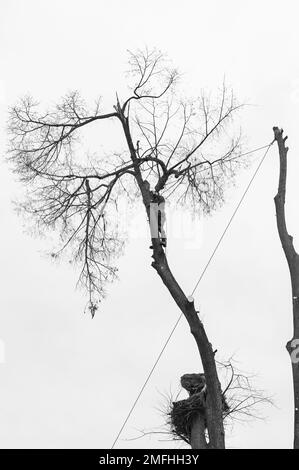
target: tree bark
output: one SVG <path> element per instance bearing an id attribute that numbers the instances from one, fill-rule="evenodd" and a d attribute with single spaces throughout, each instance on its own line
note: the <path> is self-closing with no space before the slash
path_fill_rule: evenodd
<path id="1" fill-rule="evenodd" d="M 207 449 L 208 445 L 206 440 L 205 433 L 206 426 L 205 425 L 205 418 L 199 412 L 198 415 L 194 421 L 193 425 L 192 426 L 190 440 L 190 444 L 192 449 Z"/>
<path id="2" fill-rule="evenodd" d="M 286 347 L 291 359 L 293 379 L 294 403 L 294 448 L 299 449 L 299 363 L 299 359 L 296 355 L 296 347 L 298 353 L 299 335 L 299 256 L 294 248 L 293 237 L 288 234 L 286 223 L 285 212 L 286 183 L 287 175 L 287 158 L 288 148 L 285 144 L 287 137 L 283 137 L 283 130 L 276 127 L 273 127 L 274 135 L 278 145 L 280 166 L 278 191 L 274 199 L 275 202 L 277 226 L 280 239 L 288 263 L 291 280 L 292 292 L 293 320 L 293 338 L 287 343 Z"/>

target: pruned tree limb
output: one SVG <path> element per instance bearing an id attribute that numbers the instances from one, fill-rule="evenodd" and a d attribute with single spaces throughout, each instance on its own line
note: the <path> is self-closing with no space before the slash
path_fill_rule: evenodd
<path id="1" fill-rule="evenodd" d="M 288 232 L 287 228 L 285 212 L 287 169 L 287 160 L 288 148 L 285 144 L 287 136 L 283 137 L 283 130 L 277 127 L 273 127 L 274 136 L 278 146 L 279 156 L 279 176 L 278 191 L 274 199 L 275 202 L 277 227 L 280 239 L 288 264 L 290 273 L 292 289 L 293 323 L 293 338 L 289 340 L 286 346 L 290 356 L 292 366 L 294 399 L 294 448 L 299 449 L 299 361 L 296 354 L 295 354 L 299 344 L 299 257 L 294 247 L 293 238 Z"/>

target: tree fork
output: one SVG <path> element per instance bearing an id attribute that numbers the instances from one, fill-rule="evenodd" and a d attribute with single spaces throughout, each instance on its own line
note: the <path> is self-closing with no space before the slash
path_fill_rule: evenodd
<path id="1" fill-rule="evenodd" d="M 194 306 L 194 302 L 189 301 L 170 270 L 164 251 L 161 246 L 160 242 L 157 238 L 153 238 L 152 241 L 154 262 L 153 260 L 152 265 L 157 272 L 173 298 L 184 315 L 189 325 L 192 334 L 195 339 L 200 355 L 206 380 L 207 388 L 207 397 L 206 408 L 207 426 L 209 438 L 209 448 L 220 449 L 225 449 L 225 443 L 222 407 L 222 394 L 217 372 L 213 349 L 209 342 L 203 325 L 199 318 Z M 122 110 L 118 107 L 118 116 L 121 121 L 132 162 L 133 161 L 136 180 L 141 192 L 148 220 L 150 223 L 150 192 L 146 190 L 138 164 L 138 156 L 135 149 L 132 138 L 129 125 L 129 119 L 124 114 Z"/>
<path id="2" fill-rule="evenodd" d="M 288 263 L 291 280 L 292 290 L 293 322 L 293 338 L 287 343 L 286 348 L 290 356 L 291 360 L 293 379 L 294 403 L 294 448 L 299 450 L 299 361 L 294 350 L 298 346 L 299 340 L 299 256 L 294 247 L 293 241 L 293 237 L 288 233 L 287 229 L 285 213 L 286 183 L 287 177 L 287 158 L 288 148 L 285 144 L 287 136 L 283 137 L 283 130 L 273 126 L 274 136 L 278 146 L 279 154 L 279 178 L 278 191 L 274 199 L 275 203 L 276 211 L 277 228 L 282 246 Z"/>

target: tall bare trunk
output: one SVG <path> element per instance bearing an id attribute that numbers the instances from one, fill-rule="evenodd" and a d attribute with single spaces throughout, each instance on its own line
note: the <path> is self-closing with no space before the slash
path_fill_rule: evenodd
<path id="1" fill-rule="evenodd" d="M 192 334 L 196 342 L 200 355 L 206 380 L 207 390 L 206 413 L 207 424 L 209 439 L 209 448 L 221 449 L 225 448 L 222 405 L 222 394 L 217 372 L 213 349 L 211 344 L 208 339 L 203 325 L 199 318 L 194 306 L 194 302 L 189 301 L 174 277 L 169 267 L 165 254 L 158 241 L 153 239 L 154 252 L 153 255 L 154 260 L 152 265 L 159 275 L 176 303 L 184 315 L 189 325 Z"/>
<path id="2" fill-rule="evenodd" d="M 275 203 L 277 224 L 278 231 L 281 242 L 288 264 L 290 273 L 292 289 L 293 321 L 293 338 L 287 343 L 286 347 L 289 353 L 291 360 L 293 378 L 294 400 L 294 448 L 299 449 L 299 357 L 297 357 L 296 348 L 298 352 L 299 338 L 299 256 L 294 248 L 293 237 L 288 234 L 286 223 L 285 212 L 286 181 L 287 177 L 287 158 L 288 148 L 285 144 L 287 137 L 283 137 L 283 130 L 276 127 L 273 128 L 275 139 L 277 142 L 279 151 L 280 167 L 278 191 L 274 199 Z"/>
<path id="3" fill-rule="evenodd" d="M 152 241 L 153 249 L 153 260 L 152 265 L 159 275 L 174 300 L 185 317 L 189 325 L 192 334 L 195 339 L 201 359 L 206 380 L 207 390 L 206 413 L 208 434 L 209 436 L 209 448 L 220 449 L 225 448 L 224 432 L 222 408 L 222 397 L 212 345 L 208 340 L 205 330 L 202 323 L 199 318 L 194 306 L 194 302 L 189 302 L 185 294 L 177 282 L 170 269 L 163 249 L 158 239 L 154 238 Z M 131 135 L 129 124 L 129 119 L 125 117 L 119 106 L 119 113 L 131 158 L 134 165 L 134 171 L 137 183 L 141 192 L 148 220 L 150 220 L 150 192 L 145 187 L 138 163 L 138 159 Z"/>

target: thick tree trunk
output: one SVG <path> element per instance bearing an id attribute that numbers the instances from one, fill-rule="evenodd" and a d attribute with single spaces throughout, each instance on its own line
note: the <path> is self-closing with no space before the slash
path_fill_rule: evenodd
<path id="1" fill-rule="evenodd" d="M 211 344 L 208 340 L 205 330 L 202 323 L 199 318 L 194 306 L 194 302 L 189 301 L 174 277 L 170 269 L 164 252 L 158 240 L 153 239 L 154 250 L 153 255 L 154 260 L 152 265 L 159 275 L 173 298 L 184 315 L 189 325 L 191 332 L 195 339 L 200 355 L 206 380 L 207 390 L 206 415 L 209 440 L 209 448 L 221 449 L 225 448 L 223 420 L 222 399 L 221 389 L 218 377 L 213 349 Z"/>
<path id="2" fill-rule="evenodd" d="M 293 242 L 293 237 L 288 234 L 286 223 L 285 212 L 286 181 L 287 177 L 287 156 L 288 148 L 285 144 L 287 137 L 283 137 L 283 130 L 276 127 L 273 127 L 274 135 L 278 145 L 280 162 L 280 169 L 278 191 L 274 199 L 276 210 L 277 226 L 280 239 L 288 264 L 290 273 L 292 289 L 293 323 L 293 338 L 287 343 L 286 347 L 289 353 L 291 359 L 293 378 L 294 400 L 294 448 L 299 450 L 299 357 L 297 357 L 296 350 L 298 351 L 299 339 L 299 256 L 295 250 Z"/>
<path id="3" fill-rule="evenodd" d="M 199 412 L 198 415 L 194 421 L 191 431 L 191 433 L 190 444 L 192 449 L 207 449 L 208 445 L 206 440 L 205 433 L 206 426 L 205 425 L 205 418 Z"/>

